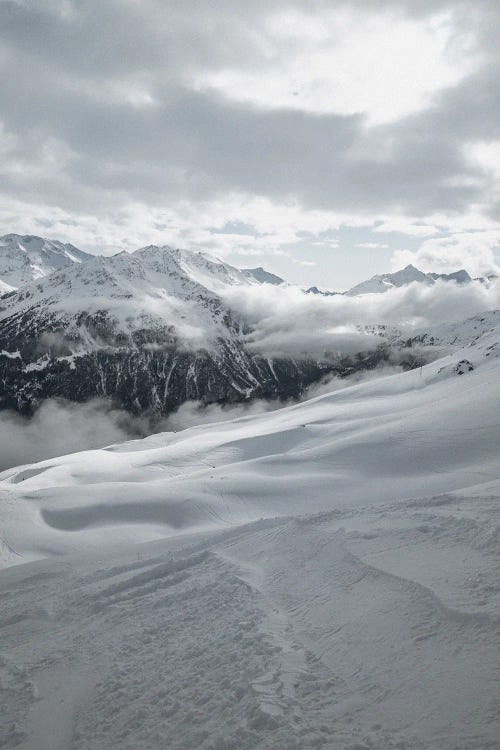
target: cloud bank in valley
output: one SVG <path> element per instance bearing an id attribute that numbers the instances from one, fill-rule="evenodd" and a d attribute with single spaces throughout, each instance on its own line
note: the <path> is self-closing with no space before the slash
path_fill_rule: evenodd
<path id="1" fill-rule="evenodd" d="M 380 335 L 371 335 L 358 328 L 382 325 L 392 326 L 409 335 L 420 328 L 425 329 L 444 322 L 459 321 L 484 311 L 498 308 L 500 304 L 500 284 L 498 280 L 487 285 L 479 282 L 463 285 L 440 281 L 432 285 L 413 283 L 404 287 L 394 288 L 382 294 L 368 294 L 355 297 L 341 295 L 327 296 L 304 294 L 298 287 L 288 286 L 273 287 L 268 285 L 228 291 L 226 298 L 230 305 L 242 315 L 253 329 L 247 337 L 247 344 L 252 350 L 265 353 L 269 356 L 330 357 L 332 353 L 350 354 L 372 349 L 381 343 Z"/>
<path id="2" fill-rule="evenodd" d="M 165 432 L 175 432 L 200 425 L 240 418 L 278 409 L 295 402 L 258 400 L 245 404 L 204 404 L 198 401 L 186 402 L 167 418 L 155 418 L 135 416 L 115 407 L 106 399 L 94 399 L 85 403 L 70 402 L 63 399 L 49 399 L 44 402 L 32 417 L 24 417 L 11 410 L 0 412 L 0 434 L 9 438 L 0 440 L 0 471 L 19 465 L 40 461 L 69 453 L 105 447 L 112 444 L 142 438 L 154 433 Z M 367 379 L 389 375 L 399 371 L 399 367 L 387 365 L 370 371 L 357 373 L 347 378 L 341 378 L 331 375 L 306 390 L 303 395 L 304 400 L 342 389 Z"/>

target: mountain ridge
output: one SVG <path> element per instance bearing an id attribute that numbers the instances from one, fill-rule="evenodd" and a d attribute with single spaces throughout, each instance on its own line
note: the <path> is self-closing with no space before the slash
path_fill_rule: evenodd
<path id="1" fill-rule="evenodd" d="M 358 327 L 360 349 L 349 355 L 332 352 L 320 360 L 315 355 L 295 357 L 285 352 L 273 357 L 252 348 L 252 326 L 244 313 L 234 310 L 229 301 L 237 290 L 279 283 L 263 269 L 239 269 L 209 254 L 150 244 L 131 253 L 123 251 L 112 256 L 78 255 L 61 244 L 56 246 L 38 237 L 28 243 L 51 252 L 60 267 L 0 296 L 0 375 L 3 384 L 0 406 L 31 414 L 44 399 L 58 397 L 80 402 L 100 396 L 114 399 L 122 407 L 135 413 L 169 414 L 187 400 L 224 403 L 263 398 L 298 398 L 309 385 L 331 372 L 344 376 L 362 369 L 369 369 L 394 356 L 405 367 L 416 366 L 423 358 L 412 353 L 412 347 L 432 349 L 432 334 L 426 330 L 408 338 L 374 321 L 370 326 Z M 402 286 L 423 277 L 429 285 L 437 282 L 411 265 L 390 277 Z M 10 235 L 9 251 L 20 242 L 18 235 Z M 366 351 L 366 334 L 375 338 Z M 330 294 L 311 287 L 306 293 Z M 461 272 L 456 272 L 450 282 L 462 278 Z"/>
<path id="2" fill-rule="evenodd" d="M 306 386 L 317 380 L 332 368 L 312 360 L 297 361 L 292 358 L 271 359 L 248 351 L 244 337 L 249 329 L 243 318 L 234 314 L 219 292 L 230 286 L 253 286 L 259 283 L 230 265 L 208 255 L 147 245 L 134 253 L 120 253 L 111 257 L 96 256 L 83 263 L 64 268 L 0 298 L 0 375 L 4 381 L 0 406 L 30 413 L 43 399 L 57 396 L 82 401 L 97 396 L 112 397 L 130 411 L 168 413 L 187 400 L 200 400 L 207 403 L 246 400 L 255 397 L 297 397 Z"/>
<path id="3" fill-rule="evenodd" d="M 75 263 L 81 263 L 89 260 L 92 256 L 70 244 L 44 238 L 33 235 L 21 235 L 12 233 L 0 237 L 0 293 L 12 291 L 37 279 L 42 278 L 57 270 L 67 267 Z"/>

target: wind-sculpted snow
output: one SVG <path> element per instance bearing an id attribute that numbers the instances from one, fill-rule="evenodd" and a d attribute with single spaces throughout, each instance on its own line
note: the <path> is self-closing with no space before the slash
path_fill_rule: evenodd
<path id="1" fill-rule="evenodd" d="M 0 475 L 3 571 L 0 577 L 0 672 L 2 696 L 0 742 L 4 747 L 43 750 L 175 749 L 230 750 L 327 748 L 333 750 L 490 750 L 499 748 L 498 644 L 500 632 L 499 538 L 500 458 L 500 362 L 497 313 L 464 324 L 461 335 L 471 343 L 457 351 L 453 328 L 441 327 L 426 344 L 452 352 L 421 368 L 366 382 L 275 411 L 148 438 L 14 468 Z M 466 359 L 472 367 L 456 368 Z"/>

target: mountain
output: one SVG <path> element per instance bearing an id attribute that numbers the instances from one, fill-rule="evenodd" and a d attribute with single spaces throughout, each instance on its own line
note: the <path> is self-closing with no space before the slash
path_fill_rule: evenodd
<path id="1" fill-rule="evenodd" d="M 30 235 L 7 234 L 0 238 L 0 293 L 11 291 L 44 277 L 55 271 L 86 261 L 92 256 L 71 245 Z"/>
<path id="2" fill-rule="evenodd" d="M 402 287 L 414 282 L 417 282 L 429 285 L 433 284 L 438 280 L 461 283 L 469 283 L 472 279 L 465 270 L 460 270 L 456 272 L 448 274 L 424 273 L 410 264 L 401 270 L 391 273 L 376 275 L 369 279 L 356 285 L 346 292 L 347 295 L 352 296 L 369 293 L 383 293 L 394 287 Z"/>
<path id="3" fill-rule="evenodd" d="M 463 269 L 449 274 L 428 273 L 427 276 L 433 280 L 454 281 L 460 284 L 465 284 L 471 282 L 472 280 L 469 274 Z"/>
<path id="4" fill-rule="evenodd" d="M 194 400 L 205 403 L 246 401 L 255 398 L 295 398 L 302 394 L 305 388 L 331 371 L 344 376 L 371 367 L 395 354 L 403 367 L 414 367 L 422 361 L 422 347 L 429 351 L 429 331 L 417 332 L 410 344 L 399 334 L 375 323 L 359 333 L 376 334 L 381 344 L 371 351 L 343 356 L 332 354 L 328 362 L 285 356 L 271 358 L 249 350 L 252 329 L 242 314 L 236 314 L 227 301 L 227 290 L 283 281 L 261 268 L 240 270 L 205 253 L 151 245 L 131 253 L 123 252 L 111 257 L 88 255 L 70 245 L 31 236 L 5 235 L 0 246 L 0 269 L 11 282 L 31 279 L 17 289 L 11 288 L 0 297 L 0 409 L 11 408 L 30 415 L 45 398 L 62 397 L 76 402 L 104 396 L 133 413 L 169 414 L 185 401 Z M 410 266 L 394 274 L 377 277 L 354 288 L 366 291 L 403 285 L 414 280 L 432 284 L 436 279 Z M 307 293 L 328 296 L 335 294 L 312 288 Z M 465 272 L 449 275 L 460 282 Z"/>
<path id="5" fill-rule="evenodd" d="M 324 296 L 328 297 L 330 296 L 334 296 L 341 293 L 338 292 L 326 291 L 320 290 L 317 286 L 313 286 L 305 290 L 306 295 L 307 294 L 311 294 Z"/>
<path id="6" fill-rule="evenodd" d="M 3 383 L 0 408 L 14 408 L 29 414 L 42 399 L 59 396 L 80 402 L 99 395 L 110 397 L 129 411 L 169 413 L 186 400 L 200 400 L 206 403 L 247 400 L 254 397 L 297 397 L 305 387 L 333 368 L 317 362 L 267 358 L 247 351 L 245 337 L 251 331 L 245 321 L 234 315 L 223 298 L 224 288 L 259 284 L 256 279 L 211 256 L 167 247 L 148 246 L 130 254 L 124 252 L 110 258 L 93 256 L 84 263 L 74 263 L 0 298 L 0 374 Z M 379 355 L 373 352 L 367 359 L 374 362 Z"/>
<path id="7" fill-rule="evenodd" d="M 285 283 L 283 279 L 276 275 L 272 273 L 267 271 L 262 267 L 259 267 L 251 269 L 242 269 L 242 273 L 249 278 L 252 278 L 256 280 L 260 283 L 267 283 L 275 285 L 279 285 Z"/>
<path id="8" fill-rule="evenodd" d="M 500 310 L 491 310 L 471 317 L 463 321 L 436 324 L 423 331 L 415 331 L 409 339 L 400 342 L 405 346 L 414 347 L 424 346 L 453 351 L 465 347 L 477 347 L 482 351 L 485 358 L 493 355 L 497 356 L 500 352 Z M 485 346 L 485 342 L 490 339 L 494 339 L 492 346 Z"/>
<path id="9" fill-rule="evenodd" d="M 500 358 L 488 353 L 500 337 L 497 323 L 483 337 L 421 369 L 372 380 L 270 413 L 169 433 L 11 469 L 0 476 L 1 558 L 9 567 L 0 576 L 2 655 L 0 666 L 4 747 L 98 749 L 119 748 L 304 748 L 458 750 L 498 748 L 498 579 Z"/>

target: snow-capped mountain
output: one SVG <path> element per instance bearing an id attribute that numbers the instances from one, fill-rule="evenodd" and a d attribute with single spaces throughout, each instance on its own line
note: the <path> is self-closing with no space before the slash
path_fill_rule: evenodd
<path id="1" fill-rule="evenodd" d="M 0 238 L 0 294 L 16 289 L 46 276 L 57 270 L 69 267 L 75 263 L 79 264 L 93 257 L 70 244 L 65 244 L 55 240 L 48 240 L 40 237 L 29 235 L 7 234 Z"/>
<path id="2" fill-rule="evenodd" d="M 327 297 L 334 296 L 338 294 L 342 294 L 343 293 L 339 292 L 324 290 L 320 290 L 317 286 L 308 287 L 305 291 L 306 294 L 311 294 L 323 296 Z"/>
<path id="3" fill-rule="evenodd" d="M 150 245 L 131 253 L 123 252 L 111 257 L 88 255 L 69 245 L 39 238 L 8 235 L 3 238 L 3 270 L 19 282 L 28 274 L 29 282 L 0 296 L 0 374 L 3 386 L 0 395 L 0 408 L 13 408 L 30 414 L 43 399 L 57 396 L 79 401 L 105 395 L 132 412 L 169 413 L 187 400 L 210 402 L 244 401 L 256 397 L 295 397 L 329 371 L 345 374 L 371 367 L 391 356 L 385 341 L 399 352 L 399 362 L 408 368 L 420 361 L 411 348 L 430 350 L 431 331 L 416 332 L 411 341 L 375 322 L 359 333 L 378 336 L 379 346 L 344 357 L 332 355 L 327 363 L 311 357 L 299 360 L 285 354 L 274 359 L 252 350 L 252 329 L 242 313 L 235 313 L 228 301 L 228 290 L 285 282 L 261 268 L 240 270 L 206 253 Z M 411 266 L 402 271 L 357 286 L 367 291 L 419 281 L 434 285 L 437 274 L 424 274 Z M 467 280 L 460 271 L 451 280 L 462 282 Z M 307 292 L 330 296 L 314 288 Z"/>
<path id="4" fill-rule="evenodd" d="M 0 371 L 4 382 L 0 406 L 29 411 L 43 398 L 54 396 L 83 400 L 96 396 L 109 396 L 133 411 L 151 410 L 166 413 L 190 398 L 207 402 L 243 400 L 256 396 L 294 396 L 325 372 L 325 365 L 312 361 L 271 360 L 246 351 L 245 338 L 248 328 L 243 319 L 235 317 L 220 293 L 231 286 L 250 286 L 260 284 L 256 279 L 209 255 L 164 247 L 148 246 L 130 254 L 124 252 L 110 258 L 95 256 L 80 264 L 75 263 L 3 296 L 0 301 Z"/>
<path id="5" fill-rule="evenodd" d="M 438 280 L 463 284 L 470 283 L 472 280 L 468 273 L 463 269 L 449 274 L 437 273 L 425 273 L 410 264 L 405 268 L 395 272 L 377 275 L 356 285 L 345 292 L 338 292 L 319 289 L 316 285 L 305 290 L 307 294 L 312 294 L 326 296 L 333 296 L 337 294 L 345 294 L 349 296 L 355 296 L 372 293 L 383 293 L 393 288 L 402 287 L 410 284 L 414 282 L 430 285 L 434 284 Z M 477 279 L 477 281 L 482 281 L 487 284 L 487 279 Z"/>
<path id="6" fill-rule="evenodd" d="M 256 280 L 261 283 L 266 283 L 275 285 L 279 285 L 285 283 L 282 278 L 272 273 L 267 271 L 262 267 L 258 267 L 250 269 L 242 269 L 242 273 L 248 277 Z"/>
<path id="7" fill-rule="evenodd" d="M 488 337 L 499 343 L 494 346 L 495 352 L 500 343 L 500 310 L 491 310 L 471 317 L 463 321 L 445 323 L 434 325 L 423 331 L 416 331 L 405 343 L 410 346 L 416 346 L 420 345 L 448 350 L 456 350 L 467 346 L 483 348 L 485 358 L 493 353 L 492 349 L 484 348 L 484 343 Z"/>
<path id="8" fill-rule="evenodd" d="M 405 286 L 411 283 L 416 282 L 429 285 L 434 283 L 438 280 L 460 283 L 469 283 L 472 279 L 465 270 L 460 270 L 456 272 L 448 274 L 425 273 L 410 264 L 401 270 L 391 273 L 376 275 L 369 279 L 356 285 L 346 292 L 347 295 L 353 296 L 370 293 L 382 293 L 387 291 L 392 288 Z"/>

